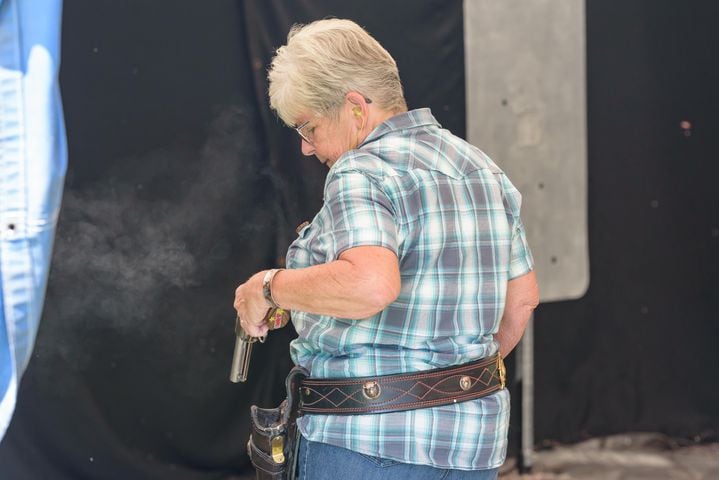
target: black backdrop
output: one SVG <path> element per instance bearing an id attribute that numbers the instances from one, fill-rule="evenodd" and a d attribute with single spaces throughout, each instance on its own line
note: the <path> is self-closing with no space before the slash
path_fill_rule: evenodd
<path id="1" fill-rule="evenodd" d="M 248 405 L 279 403 L 283 376 L 289 368 L 287 346 L 292 330 L 276 331 L 264 345 L 256 346 L 248 384 L 234 386 L 228 379 L 233 339 L 232 293 L 236 285 L 253 272 L 280 263 L 296 224 L 313 216 L 321 201 L 323 166 L 300 155 L 298 140 L 267 110 L 264 74 L 272 49 L 283 43 L 289 25 L 330 15 L 353 18 L 375 35 L 397 58 L 410 107 L 429 106 L 444 126 L 463 136 L 465 127 L 462 2 L 457 0 L 361 2 L 255 0 L 240 2 L 65 0 L 62 81 L 70 150 L 70 165 L 44 316 L 32 361 L 21 386 L 15 418 L 0 448 L 0 479 L 241 478 L 249 473 L 245 450 Z M 714 1 L 587 0 L 588 73 L 590 289 L 581 300 L 541 305 L 536 314 L 536 441 L 575 441 L 585 437 L 631 430 L 655 430 L 699 440 L 714 439 L 719 428 L 719 391 L 711 373 L 718 363 L 717 340 L 719 205 L 715 197 L 719 71 L 712 50 L 719 37 L 711 23 L 719 11 Z"/>

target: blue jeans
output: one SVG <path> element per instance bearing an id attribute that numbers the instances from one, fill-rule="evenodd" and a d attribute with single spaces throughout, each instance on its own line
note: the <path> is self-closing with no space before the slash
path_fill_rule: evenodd
<path id="1" fill-rule="evenodd" d="M 401 480 L 405 479 L 418 480 L 496 480 L 498 475 L 498 468 L 487 470 L 469 471 L 435 468 L 431 466 L 408 464 L 366 455 L 342 448 L 316 442 L 309 441 L 300 436 L 300 445 L 298 457 L 299 480 Z"/>

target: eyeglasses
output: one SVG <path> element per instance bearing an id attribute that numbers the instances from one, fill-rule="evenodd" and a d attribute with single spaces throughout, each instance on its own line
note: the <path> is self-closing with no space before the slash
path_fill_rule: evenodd
<path id="1" fill-rule="evenodd" d="M 293 127 L 300 137 L 310 145 L 314 146 L 313 139 L 314 141 L 314 133 L 315 127 L 306 128 L 310 122 L 309 120 L 304 122 L 300 125 Z M 304 128 L 307 131 L 303 131 Z"/>

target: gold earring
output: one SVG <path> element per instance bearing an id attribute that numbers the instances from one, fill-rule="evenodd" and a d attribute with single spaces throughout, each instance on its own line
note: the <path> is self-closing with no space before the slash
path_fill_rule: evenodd
<path id="1" fill-rule="evenodd" d="M 360 107 L 354 107 L 352 110 L 354 115 L 357 117 L 361 117 L 362 115 Z"/>

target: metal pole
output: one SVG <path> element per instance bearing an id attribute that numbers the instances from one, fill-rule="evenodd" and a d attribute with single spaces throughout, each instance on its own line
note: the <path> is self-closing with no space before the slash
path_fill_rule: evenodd
<path id="1" fill-rule="evenodd" d="M 533 424 L 534 398 L 534 356 L 533 351 L 534 335 L 533 331 L 534 317 L 533 313 L 530 317 L 528 324 L 518 348 L 518 370 L 521 387 L 521 446 L 518 465 L 520 473 L 526 473 L 531 471 L 533 464 L 534 431 Z"/>

